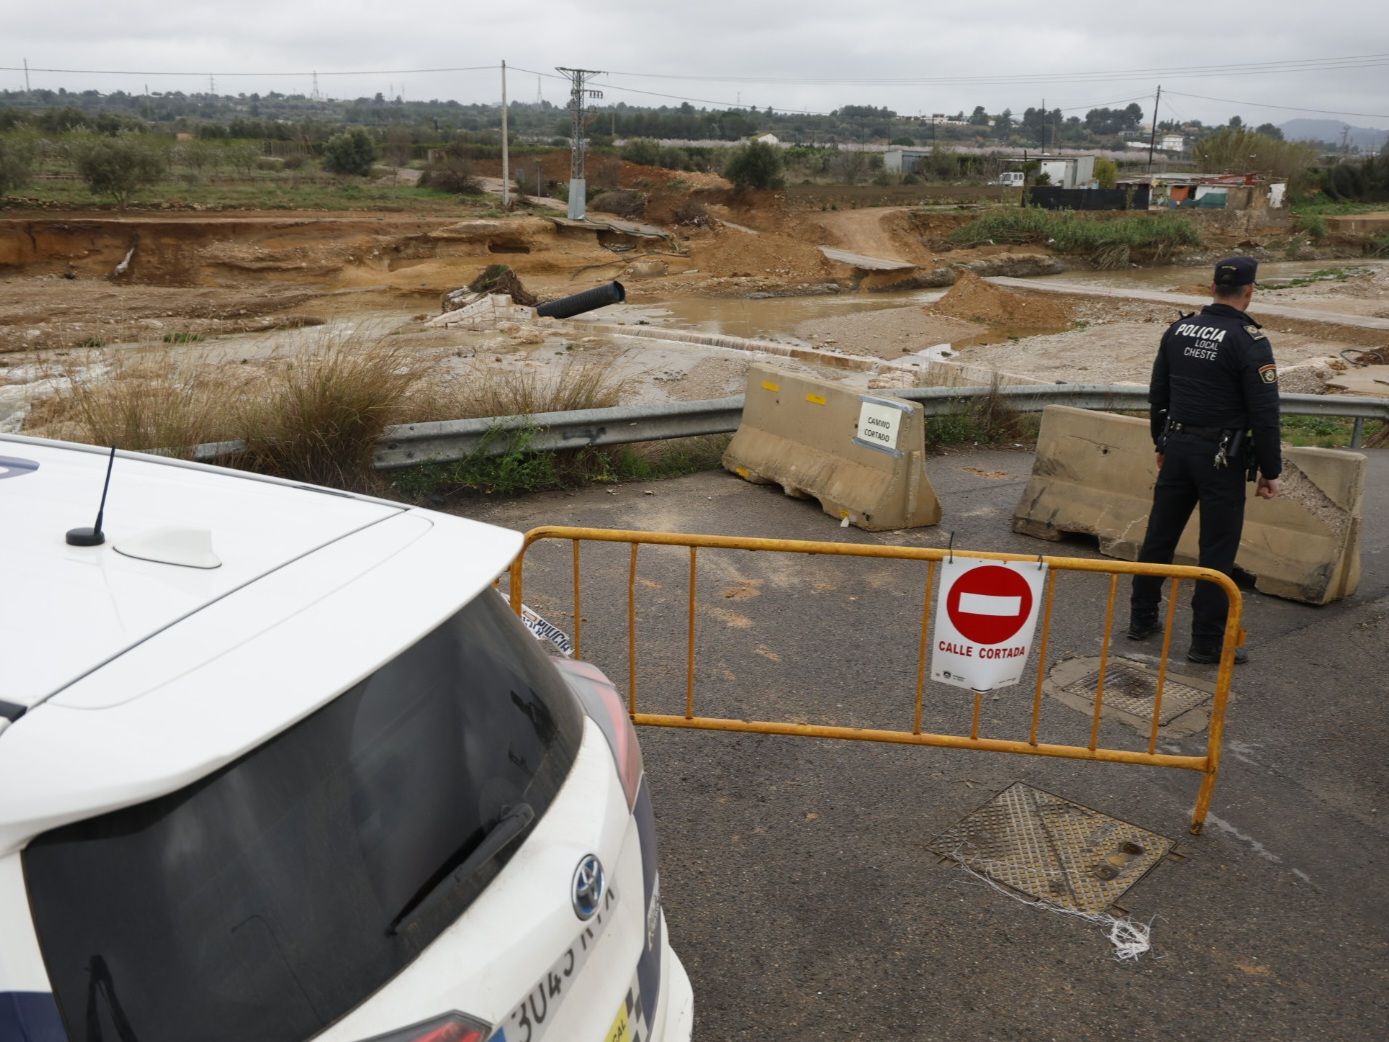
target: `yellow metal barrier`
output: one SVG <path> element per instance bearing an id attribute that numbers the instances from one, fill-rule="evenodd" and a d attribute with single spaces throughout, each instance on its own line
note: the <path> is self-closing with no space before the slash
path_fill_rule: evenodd
<path id="1" fill-rule="evenodd" d="M 512 609 L 520 614 L 524 590 L 524 563 L 528 549 L 541 540 L 564 540 L 572 542 L 573 638 L 576 656 L 581 657 L 583 620 L 580 547 L 585 542 L 630 544 L 627 611 L 629 677 L 628 686 L 629 712 L 634 723 L 640 725 L 935 746 L 1154 766 L 1198 771 L 1204 774 L 1192 817 L 1191 832 L 1198 835 L 1207 814 L 1220 763 L 1224 721 L 1235 650 L 1243 641 L 1241 592 L 1227 576 L 1211 569 L 1114 561 L 880 545 L 547 526 L 530 530 L 510 572 L 509 592 Z M 700 549 L 715 549 L 922 561 L 926 566 L 917 659 L 914 726 L 911 731 L 697 716 L 695 712 L 695 646 L 696 566 Z M 1044 562 L 1049 567 L 1037 648 L 1038 662 L 1028 741 L 980 737 L 982 695 L 976 691 L 969 735 L 933 733 L 922 730 L 932 592 L 938 562 L 950 557 L 986 560 Z M 1037 740 L 1057 576 L 1061 572 L 1101 573 L 1110 576 L 1090 738 L 1086 745 L 1049 744 Z M 1104 691 L 1120 579 L 1122 575 L 1158 575 L 1171 579 L 1151 726 L 1145 751 L 1102 747 L 1099 740 Z M 1230 601 L 1204 755 L 1175 755 L 1156 751 L 1176 606 L 1183 581 L 1210 581 L 1222 587 Z M 689 551 L 688 603 L 689 607 L 685 715 L 644 714 L 637 711 L 636 600 L 638 552 L 641 545 L 684 547 Z"/>

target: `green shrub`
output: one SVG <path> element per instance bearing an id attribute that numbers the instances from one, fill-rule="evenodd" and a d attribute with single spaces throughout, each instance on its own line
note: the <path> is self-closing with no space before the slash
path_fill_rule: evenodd
<path id="1" fill-rule="evenodd" d="M 1118 166 L 1114 161 L 1105 157 L 1098 157 L 1094 164 L 1093 174 L 1101 189 L 1111 189 L 1116 186 L 1118 174 Z"/>
<path id="2" fill-rule="evenodd" d="M 365 130 L 359 128 L 337 134 L 330 138 L 324 146 L 323 168 L 330 172 L 354 176 L 368 176 L 377 157 L 377 149 L 371 137 Z"/>
<path id="3" fill-rule="evenodd" d="M 1295 223 L 1295 228 L 1306 235 L 1314 241 L 1318 241 L 1326 237 L 1329 232 L 1329 226 L 1325 217 L 1320 214 L 1298 214 Z"/>
<path id="4" fill-rule="evenodd" d="M 449 150 L 441 157 L 430 163 L 420 179 L 420 185 L 459 195 L 478 195 L 483 193 L 482 185 L 474 173 L 471 161 L 464 156 Z"/>
<path id="5" fill-rule="evenodd" d="M 1100 267 L 1116 267 L 1128 262 L 1134 254 L 1153 260 L 1168 259 L 1181 247 L 1200 246 L 1201 240 L 1199 230 L 1183 217 L 1171 214 L 1140 215 L 1128 218 L 1088 219 L 1069 212 L 1030 208 L 1002 209 L 985 215 L 956 230 L 949 239 L 957 245 L 972 246 L 988 242 L 1017 244 L 1046 243 L 1060 253 L 1084 256 Z"/>
<path id="6" fill-rule="evenodd" d="M 660 165 L 662 147 L 657 141 L 647 138 L 638 138 L 627 141 L 620 151 L 620 155 L 622 159 L 638 165 L 655 166 Z"/>
<path id="7" fill-rule="evenodd" d="M 0 135 L 0 197 L 27 184 L 32 171 L 36 150 L 34 139 L 31 135 L 19 132 Z"/>
<path id="8" fill-rule="evenodd" d="M 125 207 L 134 191 L 161 181 L 169 171 L 169 149 L 138 135 L 128 133 L 112 137 L 91 135 L 81 135 L 69 146 L 76 171 L 93 194 L 110 196 L 119 207 Z"/>
<path id="9" fill-rule="evenodd" d="M 780 149 L 766 142 L 754 141 L 736 148 L 725 166 L 724 176 L 738 188 L 743 189 L 765 190 L 783 187 L 783 161 Z"/>

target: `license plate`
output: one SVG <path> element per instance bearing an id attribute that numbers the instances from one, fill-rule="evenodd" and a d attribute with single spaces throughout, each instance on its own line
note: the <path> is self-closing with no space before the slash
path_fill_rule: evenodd
<path id="1" fill-rule="evenodd" d="M 605 891 L 602 907 L 586 925 L 566 950 L 551 966 L 489 1037 L 489 1042 L 539 1042 L 555 1019 L 560 1005 L 573 989 L 582 970 L 602 934 L 616 901 L 615 889 L 610 885 Z M 620 1042 L 631 1042 L 630 1024 L 623 1027 L 625 1034 L 613 1034 L 611 1030 L 606 1038 Z M 619 1011 L 625 1019 L 625 1002 Z M 617 1030 L 620 1024 L 615 1020 L 612 1030 Z"/>
<path id="2" fill-rule="evenodd" d="M 574 648 L 571 638 L 563 631 L 549 622 L 528 606 L 522 604 L 521 621 L 538 641 L 547 642 L 566 658 L 573 658 Z"/>

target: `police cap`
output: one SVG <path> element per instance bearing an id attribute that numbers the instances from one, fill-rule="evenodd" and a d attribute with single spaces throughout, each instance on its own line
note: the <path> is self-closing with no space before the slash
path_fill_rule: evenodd
<path id="1" fill-rule="evenodd" d="M 1256 278 L 1257 262 L 1254 258 L 1246 256 L 1232 256 L 1219 261 L 1215 264 L 1213 281 L 1216 286 L 1227 287 L 1238 287 L 1253 284 Z"/>

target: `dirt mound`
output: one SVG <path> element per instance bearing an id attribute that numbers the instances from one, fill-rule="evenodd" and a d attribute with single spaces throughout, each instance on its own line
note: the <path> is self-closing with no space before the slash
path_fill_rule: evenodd
<path id="1" fill-rule="evenodd" d="M 991 326 L 1030 331 L 1060 331 L 1070 326 L 1070 315 L 1066 308 L 1057 302 L 1028 294 L 1016 293 L 990 284 L 972 272 L 964 271 L 942 299 L 924 310 L 931 314 L 985 323 Z"/>
<path id="2" fill-rule="evenodd" d="M 828 263 L 816 247 L 784 235 L 756 233 L 725 228 L 692 237 L 689 242 L 691 256 L 702 272 L 718 277 L 777 275 L 789 281 L 828 277 Z"/>
<path id="3" fill-rule="evenodd" d="M 1211 288 L 1210 284 L 1196 283 L 1190 283 L 1173 287 L 1167 292 L 1190 296 L 1209 297 L 1211 294 Z"/>

